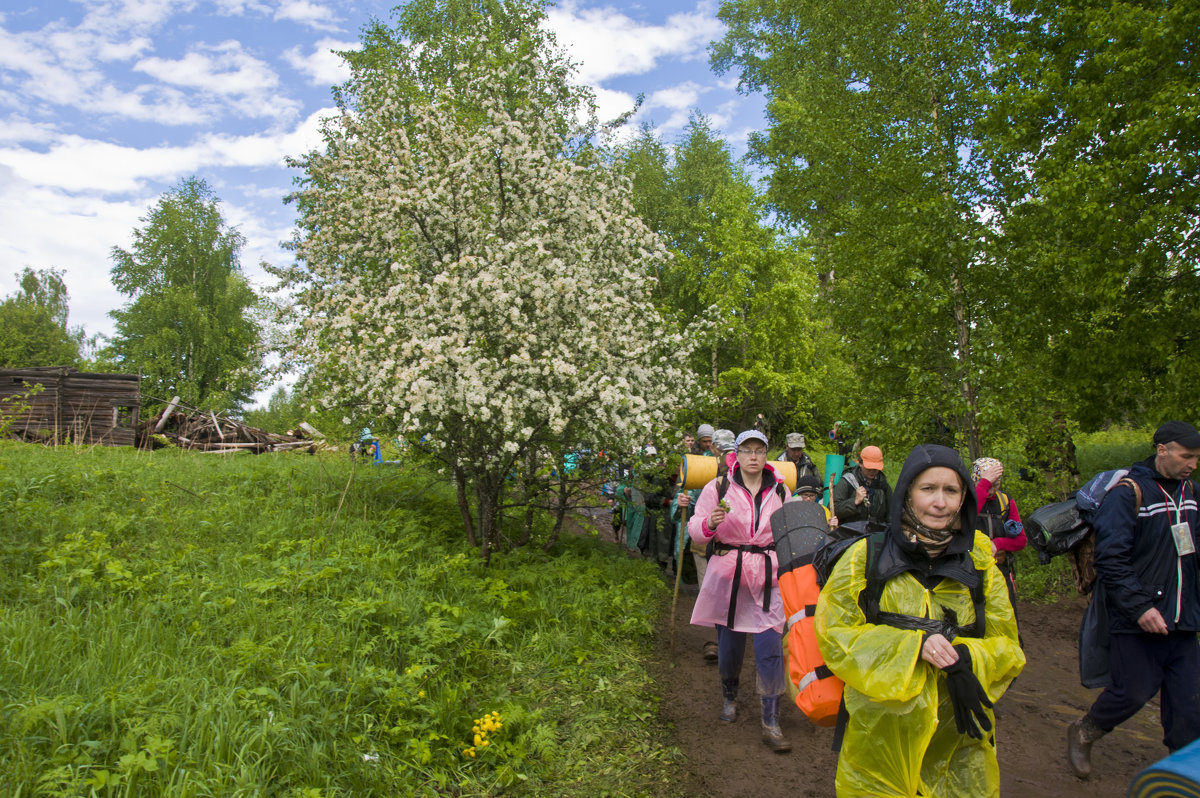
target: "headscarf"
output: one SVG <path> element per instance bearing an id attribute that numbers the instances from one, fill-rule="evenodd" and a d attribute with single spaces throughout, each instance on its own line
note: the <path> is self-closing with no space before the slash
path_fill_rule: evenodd
<path id="1" fill-rule="evenodd" d="M 994 458 L 986 457 L 982 457 L 974 461 L 971 468 L 971 473 L 972 481 L 978 483 L 981 478 L 983 470 L 993 466 L 1002 466 L 1001 462 Z M 993 487 L 998 487 L 1000 483 L 1001 479 L 997 479 L 995 483 L 993 483 Z"/>
<path id="2" fill-rule="evenodd" d="M 964 551 L 970 548 L 973 538 L 977 510 L 974 485 L 960 456 L 954 449 L 933 444 L 922 444 L 914 448 L 904 462 L 891 505 L 889 528 L 901 547 L 909 551 L 920 549 L 932 559 L 949 551 Z M 950 468 L 958 474 L 964 490 L 964 499 L 955 523 L 949 529 L 933 530 L 920 524 L 911 511 L 908 494 L 913 481 L 924 471 L 938 466 Z"/>

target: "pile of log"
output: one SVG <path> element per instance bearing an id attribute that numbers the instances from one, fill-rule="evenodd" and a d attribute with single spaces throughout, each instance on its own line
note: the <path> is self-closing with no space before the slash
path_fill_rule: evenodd
<path id="1" fill-rule="evenodd" d="M 258 453 L 288 451 L 299 451 L 314 453 L 320 450 L 337 448 L 326 443 L 323 435 L 308 424 L 301 424 L 299 430 L 291 430 L 286 434 L 271 433 L 248 425 L 238 420 L 219 415 L 213 412 L 187 408 L 175 397 L 160 416 L 153 417 L 138 428 L 138 444 L 140 448 L 151 449 L 172 445 L 205 453 Z"/>

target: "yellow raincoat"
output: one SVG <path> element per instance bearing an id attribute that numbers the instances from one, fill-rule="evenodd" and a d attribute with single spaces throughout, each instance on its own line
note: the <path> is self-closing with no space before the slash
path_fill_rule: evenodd
<path id="1" fill-rule="evenodd" d="M 814 620 L 820 647 L 828 667 L 845 682 L 844 697 L 849 717 L 838 765 L 835 787 L 839 798 L 857 796 L 927 796 L 931 798 L 999 796 L 999 773 L 995 749 L 995 723 L 982 741 L 957 732 L 944 672 L 920 658 L 923 632 L 868 623 L 857 601 L 866 584 L 867 541 L 854 544 L 839 560 L 820 595 Z M 958 637 L 952 642 L 969 647 L 973 672 L 993 703 L 999 699 L 1026 662 L 1018 641 L 1016 621 L 1003 576 L 995 565 L 989 539 L 977 531 L 971 555 L 975 567 L 984 573 L 986 629 L 984 638 Z M 944 606 L 955 610 L 960 626 L 969 626 L 976 618 L 969 590 L 959 582 L 944 578 L 932 589 L 927 589 L 910 573 L 903 573 L 884 584 L 879 610 L 942 619 Z"/>

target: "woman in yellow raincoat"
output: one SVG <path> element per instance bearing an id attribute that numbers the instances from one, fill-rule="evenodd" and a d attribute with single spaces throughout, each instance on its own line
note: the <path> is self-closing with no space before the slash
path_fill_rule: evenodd
<path id="1" fill-rule="evenodd" d="M 946 447 L 922 444 L 909 453 L 897 484 L 889 526 L 877 551 L 877 609 L 865 591 L 869 539 L 856 542 L 841 556 L 821 592 L 814 623 L 826 665 L 845 682 L 844 698 L 849 717 L 841 747 L 836 778 L 837 796 L 999 796 L 999 783 L 992 706 L 1024 666 L 1013 609 L 987 537 L 975 531 L 976 503 L 971 479 L 957 452 Z M 868 610 L 877 622 L 868 622 Z"/>

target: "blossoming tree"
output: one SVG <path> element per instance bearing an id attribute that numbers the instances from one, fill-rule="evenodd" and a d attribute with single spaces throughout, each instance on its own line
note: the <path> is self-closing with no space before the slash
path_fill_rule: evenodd
<path id="1" fill-rule="evenodd" d="M 662 243 L 635 215 L 627 185 L 585 137 L 564 138 L 560 109 L 545 107 L 545 84 L 562 78 L 543 58 L 516 63 L 483 56 L 473 58 L 435 93 L 410 92 L 397 72 L 381 70 L 358 84 L 356 100 L 324 125 L 325 149 L 301 160 L 307 173 L 297 197 L 302 232 L 295 242 L 297 264 L 282 273 L 297 302 L 294 354 L 309 365 L 309 379 L 321 381 L 329 403 L 350 402 L 393 420 L 403 435 L 428 447 L 454 477 L 467 535 L 487 559 L 496 544 L 499 515 L 514 477 L 579 444 L 627 453 L 665 427 L 686 396 L 688 341 L 669 328 L 651 301 L 653 267 L 668 255 Z"/>

